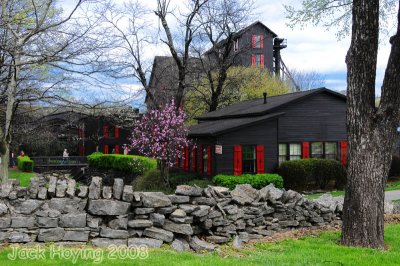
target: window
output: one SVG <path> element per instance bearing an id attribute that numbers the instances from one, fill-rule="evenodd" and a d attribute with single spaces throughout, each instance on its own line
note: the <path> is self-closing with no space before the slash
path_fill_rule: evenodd
<path id="1" fill-rule="evenodd" d="M 338 154 L 337 143 L 335 142 L 325 142 L 325 157 L 326 159 L 330 159 L 337 160 L 338 158 Z"/>
<path id="2" fill-rule="evenodd" d="M 301 159 L 302 154 L 301 149 L 301 144 L 290 144 L 289 147 L 290 160 L 297 160 Z"/>
<path id="3" fill-rule="evenodd" d="M 233 48 L 236 53 L 239 49 L 239 39 L 237 39 L 233 41 Z"/>
<path id="4" fill-rule="evenodd" d="M 257 67 L 261 66 L 261 54 L 256 54 L 256 66 L 259 66 Z"/>
<path id="5" fill-rule="evenodd" d="M 202 151 L 203 165 L 203 172 L 205 175 L 208 171 L 208 154 L 206 146 L 205 149 L 204 147 Z"/>
<path id="6" fill-rule="evenodd" d="M 311 145 L 311 157 L 314 158 L 322 158 L 324 157 L 323 146 L 323 142 L 313 142 Z"/>
<path id="7" fill-rule="evenodd" d="M 284 162 L 287 161 L 287 144 L 279 144 L 279 165 Z"/>
<path id="8" fill-rule="evenodd" d="M 255 146 L 242 146 L 242 172 L 245 173 L 256 173 L 256 157 Z"/>
<path id="9" fill-rule="evenodd" d="M 252 48 L 263 48 L 263 35 L 254 35 L 253 33 L 252 38 Z"/>

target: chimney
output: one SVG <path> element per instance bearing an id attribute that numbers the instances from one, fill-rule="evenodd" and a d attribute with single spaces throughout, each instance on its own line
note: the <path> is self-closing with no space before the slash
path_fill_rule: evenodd
<path id="1" fill-rule="evenodd" d="M 268 103 L 267 102 L 267 94 L 265 91 L 263 94 L 264 100 L 264 104 Z"/>

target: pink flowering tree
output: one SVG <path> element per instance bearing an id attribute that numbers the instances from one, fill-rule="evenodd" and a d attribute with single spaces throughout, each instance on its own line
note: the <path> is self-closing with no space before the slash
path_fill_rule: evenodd
<path id="1" fill-rule="evenodd" d="M 169 186 L 169 168 L 173 166 L 178 158 L 183 160 L 183 148 L 190 144 L 190 143 L 187 137 L 188 130 L 184 124 L 185 114 L 182 110 L 180 112 L 176 112 L 176 106 L 173 100 L 171 103 L 164 106 L 163 108 L 150 110 L 141 118 L 140 122 L 135 125 L 132 132 L 130 148 L 138 150 L 142 154 L 157 159 L 159 168 L 162 176 L 167 185 Z"/>

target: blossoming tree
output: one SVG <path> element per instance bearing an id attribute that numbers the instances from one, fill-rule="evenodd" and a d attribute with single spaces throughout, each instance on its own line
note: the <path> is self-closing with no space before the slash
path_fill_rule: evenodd
<path id="1" fill-rule="evenodd" d="M 176 112 L 176 105 L 172 99 L 172 102 L 159 109 L 153 109 L 148 111 L 134 127 L 132 132 L 130 148 L 138 150 L 142 154 L 157 159 L 161 174 L 166 184 L 169 186 L 169 168 L 175 164 L 177 158 L 183 159 L 183 149 L 191 143 L 187 138 L 188 130 L 184 124 L 186 114 L 181 110 L 180 112 Z"/>

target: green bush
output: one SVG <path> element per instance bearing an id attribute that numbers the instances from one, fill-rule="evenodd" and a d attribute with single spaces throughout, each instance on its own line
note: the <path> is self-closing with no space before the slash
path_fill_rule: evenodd
<path id="1" fill-rule="evenodd" d="M 18 156 L 17 159 L 17 166 L 21 171 L 28 172 L 33 172 L 34 164 L 34 162 L 27 156 L 22 156 L 24 157 Z"/>
<path id="2" fill-rule="evenodd" d="M 132 184 L 135 191 L 159 191 L 168 193 L 172 193 L 172 189 L 167 187 L 162 177 L 161 178 L 160 170 L 156 169 L 157 170 L 151 170 L 142 175 L 138 176 L 133 182 Z"/>
<path id="3" fill-rule="evenodd" d="M 109 154 L 103 154 L 97 152 L 87 156 L 89 165 L 96 168 L 103 169 L 112 169 L 118 171 L 137 174 L 143 174 L 150 170 L 156 169 L 157 165 L 156 160 L 147 157 L 141 156 L 131 155 Z"/>
<path id="4" fill-rule="evenodd" d="M 312 189 L 323 189 L 327 188 L 333 182 L 336 188 L 343 188 L 346 181 L 346 170 L 339 161 L 324 159 L 305 159 L 303 160 L 287 161 L 281 164 L 278 172 L 283 178 L 285 184 L 285 188 L 296 189 L 303 189 L 307 190 Z"/>
<path id="5" fill-rule="evenodd" d="M 241 184 L 249 184 L 256 189 L 260 189 L 272 183 L 275 187 L 279 188 L 283 188 L 283 180 L 281 176 L 277 174 L 244 174 L 240 176 L 224 175 L 221 174 L 214 176 L 213 180 L 215 184 L 233 189 L 234 189 L 236 185 Z"/>
<path id="6" fill-rule="evenodd" d="M 391 167 L 389 173 L 389 177 L 400 177 L 400 157 L 396 156 L 393 156 L 392 158 Z"/>

